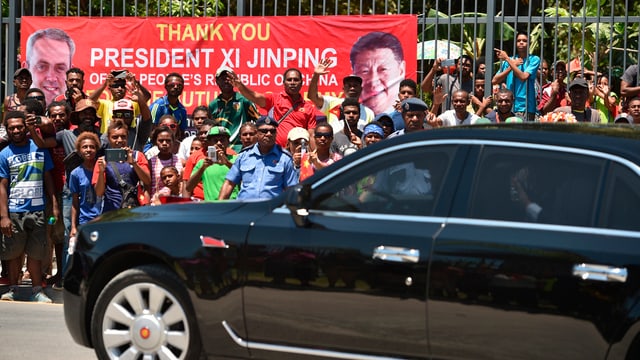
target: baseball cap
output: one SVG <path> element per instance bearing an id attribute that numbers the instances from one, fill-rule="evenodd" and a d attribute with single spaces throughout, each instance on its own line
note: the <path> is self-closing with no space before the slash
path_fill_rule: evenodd
<path id="1" fill-rule="evenodd" d="M 88 108 L 93 108 L 96 112 L 96 118 L 100 120 L 100 116 L 97 115 L 97 108 L 96 103 L 89 99 L 80 99 L 76 104 L 75 112 L 74 110 L 70 115 L 70 119 L 69 120 L 71 124 L 78 125 L 79 121 L 79 113 Z"/>
<path id="2" fill-rule="evenodd" d="M 343 79 L 343 84 L 347 82 L 349 80 L 354 80 L 356 81 L 360 84 L 362 84 L 363 80 L 360 76 L 353 74 L 346 76 Z"/>
<path id="3" fill-rule="evenodd" d="M 577 77 L 569 84 L 568 89 L 571 90 L 571 88 L 578 86 L 578 87 L 582 87 L 588 89 L 588 85 L 586 81 L 581 77 Z"/>
<path id="4" fill-rule="evenodd" d="M 369 134 L 374 133 L 378 135 L 383 138 L 384 138 L 384 131 L 381 125 L 375 122 L 373 122 L 366 125 L 365 126 L 363 130 L 363 136 L 367 136 Z"/>
<path id="5" fill-rule="evenodd" d="M 293 127 L 289 132 L 287 138 L 290 141 L 294 141 L 299 139 L 303 139 L 307 141 L 309 141 L 309 132 L 305 129 L 301 127 Z"/>
<path id="6" fill-rule="evenodd" d="M 21 69 L 17 69 L 14 74 L 14 79 L 21 75 L 21 74 L 26 73 L 31 79 L 32 75 L 31 72 L 26 68 L 19 68 Z"/>
<path id="7" fill-rule="evenodd" d="M 225 127 L 221 126 L 215 126 L 211 128 L 207 134 L 207 136 L 211 136 L 224 135 L 230 137 L 230 132 Z"/>
<path id="8" fill-rule="evenodd" d="M 115 105 L 114 103 L 113 111 L 134 111 L 133 104 L 130 100 L 126 99 L 122 99 L 117 101 L 116 101 Z"/>
<path id="9" fill-rule="evenodd" d="M 224 72 L 227 72 L 232 73 L 233 71 L 230 67 L 226 66 L 222 66 L 218 68 L 215 75 L 216 77 L 217 78 L 221 76 Z"/>

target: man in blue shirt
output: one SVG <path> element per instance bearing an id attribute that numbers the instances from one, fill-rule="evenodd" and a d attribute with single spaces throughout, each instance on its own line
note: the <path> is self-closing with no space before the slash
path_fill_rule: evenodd
<path id="1" fill-rule="evenodd" d="M 151 114 L 154 126 L 158 126 L 160 118 L 165 115 L 171 115 L 175 118 L 179 125 L 180 129 L 184 132 L 188 126 L 187 113 L 185 108 L 179 100 L 184 88 L 184 78 L 178 73 L 173 72 L 167 75 L 165 79 L 164 86 L 167 93 L 166 95 L 155 100 L 150 106 Z"/>
<path id="2" fill-rule="evenodd" d="M 500 70 L 492 79 L 492 85 L 498 85 L 504 83 L 506 88 L 512 91 L 515 97 L 513 105 L 513 110 L 517 116 L 521 117 L 528 121 L 534 121 L 537 110 L 537 103 L 535 85 L 535 79 L 541 59 L 537 56 L 528 54 L 528 35 L 523 32 L 518 32 L 516 39 L 516 48 L 517 54 L 510 58 L 504 50 L 495 49 L 497 58 L 503 61 Z"/>
<path id="3" fill-rule="evenodd" d="M 0 152 L 0 229 L 3 236 L 0 249 L 0 257 L 8 262 L 9 269 L 10 291 L 2 295 L 0 299 L 6 301 L 15 301 L 22 258 L 22 253 L 27 252 L 27 268 L 32 278 L 32 301 L 51 303 L 51 299 L 42 291 L 42 261 L 46 259 L 48 252 L 46 229 L 47 224 L 44 213 L 46 200 L 52 202 L 52 218 L 50 223 L 54 223 L 60 216 L 54 192 L 53 180 L 50 171 L 54 167 L 49 151 L 38 148 L 32 139 L 27 137 L 26 117 L 24 113 L 17 111 L 9 111 L 6 116 L 5 124 L 10 144 Z"/>
<path id="4" fill-rule="evenodd" d="M 268 199 L 280 195 L 285 189 L 298 183 L 298 179 L 291 156 L 275 143 L 278 124 L 275 120 L 269 117 L 263 117 L 256 122 L 258 138 L 258 142 L 253 146 L 242 151 L 227 174 L 219 195 L 218 200 L 228 199 L 236 185 L 240 184 L 240 190 L 236 199 L 242 200 L 251 199 Z"/>

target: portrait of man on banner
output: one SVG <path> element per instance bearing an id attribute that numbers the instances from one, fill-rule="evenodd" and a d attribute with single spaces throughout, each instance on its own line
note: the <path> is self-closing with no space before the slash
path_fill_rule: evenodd
<path id="1" fill-rule="evenodd" d="M 360 37 L 351 48 L 350 59 L 353 73 L 363 79 L 360 101 L 366 106 L 372 109 L 375 114 L 392 112 L 398 96 L 399 84 L 406 76 L 406 64 L 402 44 L 396 36 L 390 33 L 375 31 Z"/>
<path id="2" fill-rule="evenodd" d="M 32 87 L 41 89 L 44 93 L 46 99 L 46 103 L 50 104 L 58 95 L 63 94 L 66 90 L 66 71 L 72 67 L 73 58 L 75 51 L 75 44 L 73 40 L 65 31 L 58 28 L 46 28 L 33 32 L 27 40 L 25 60 L 21 67 L 28 68 L 32 75 L 33 80 Z"/>

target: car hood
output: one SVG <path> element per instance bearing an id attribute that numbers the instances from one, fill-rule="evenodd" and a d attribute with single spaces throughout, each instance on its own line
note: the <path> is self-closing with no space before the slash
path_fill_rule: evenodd
<path id="1" fill-rule="evenodd" d="M 212 219 L 226 214 L 238 212 L 242 208 L 242 213 L 251 216 L 259 217 L 277 206 L 281 205 L 282 201 L 266 200 L 264 201 L 246 201 L 193 202 L 187 203 L 171 204 L 156 206 L 143 206 L 135 208 L 112 211 L 99 216 L 88 224 L 101 224 L 119 222 L 159 222 L 163 223 L 184 222 L 189 222 L 201 217 Z"/>

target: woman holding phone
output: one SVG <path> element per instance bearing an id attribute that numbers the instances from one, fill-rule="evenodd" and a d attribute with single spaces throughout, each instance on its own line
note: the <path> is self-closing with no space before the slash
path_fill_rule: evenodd
<path id="1" fill-rule="evenodd" d="M 128 126 L 120 119 L 114 119 L 108 128 L 107 133 L 109 148 L 106 155 L 98 159 L 93 171 L 92 182 L 97 196 L 104 196 L 103 213 L 125 207 L 132 207 L 141 205 L 139 198 L 139 184 L 149 188 L 151 184 L 150 173 L 148 162 L 143 153 L 133 150 L 127 146 L 128 136 Z"/>

